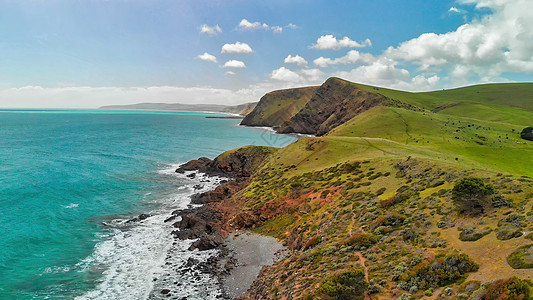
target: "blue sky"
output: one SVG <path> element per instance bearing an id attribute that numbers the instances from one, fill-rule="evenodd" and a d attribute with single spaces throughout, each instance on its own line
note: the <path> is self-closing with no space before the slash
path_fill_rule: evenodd
<path id="1" fill-rule="evenodd" d="M 533 31 L 533 23 L 527 15 L 529 9 L 527 0 L 400 1 L 396 0 L 292 1 L 185 0 L 177 1 L 120 0 L 112 1 L 0 1 L 0 107 L 96 107 L 102 104 L 147 102 L 224 103 L 232 104 L 257 101 L 264 93 L 274 89 L 319 84 L 332 75 L 360 82 L 412 91 L 437 89 L 486 82 L 531 81 L 533 74 L 533 42 L 530 36 Z"/>

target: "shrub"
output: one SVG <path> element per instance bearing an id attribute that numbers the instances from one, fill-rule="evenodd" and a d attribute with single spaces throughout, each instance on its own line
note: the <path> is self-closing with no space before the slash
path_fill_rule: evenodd
<path id="1" fill-rule="evenodd" d="M 468 212 L 473 214 L 477 214 L 483 212 L 483 208 L 486 203 L 488 196 L 494 194 L 494 188 L 489 184 L 484 183 L 483 179 L 474 177 L 466 177 L 457 182 L 452 191 L 452 198 L 459 207 L 463 212 Z"/>
<path id="2" fill-rule="evenodd" d="M 487 286 L 485 294 L 483 295 L 481 299 L 486 300 L 509 299 L 530 299 L 530 282 L 520 279 L 516 277 L 512 277 L 506 280 L 500 280 L 493 283 Z"/>
<path id="3" fill-rule="evenodd" d="M 507 257 L 507 261 L 510 266 L 515 269 L 529 269 L 533 268 L 533 244 L 520 247 L 512 253 Z"/>
<path id="4" fill-rule="evenodd" d="M 363 247 L 363 246 L 367 248 L 373 245 L 377 242 L 377 238 L 375 235 L 371 234 L 367 234 L 361 233 L 363 234 L 357 234 L 352 236 L 346 240 L 343 244 L 346 245 Z"/>
<path id="5" fill-rule="evenodd" d="M 451 284 L 465 278 L 465 274 L 471 272 L 476 272 L 480 267 L 465 254 L 454 254 L 446 256 L 438 256 L 431 261 L 422 262 L 411 269 L 403 275 L 400 279 L 409 284 L 405 286 L 410 288 L 411 284 L 409 283 L 416 283 L 420 289 L 436 288 Z"/>
<path id="6" fill-rule="evenodd" d="M 363 271 L 359 269 L 355 269 L 331 275 L 323 279 L 317 292 L 322 295 L 327 299 L 351 300 L 352 299 L 364 299 L 364 293 L 368 288 L 368 284 L 365 280 L 365 276 Z"/>
<path id="7" fill-rule="evenodd" d="M 379 205 L 382 208 L 387 208 L 399 203 L 403 202 L 409 198 L 409 195 L 406 193 L 397 193 L 396 195 L 388 199 L 381 201 Z"/>

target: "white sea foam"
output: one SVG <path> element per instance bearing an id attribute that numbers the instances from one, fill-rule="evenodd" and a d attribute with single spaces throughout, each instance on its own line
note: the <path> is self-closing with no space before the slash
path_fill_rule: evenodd
<path id="1" fill-rule="evenodd" d="M 76 203 L 71 203 L 68 205 L 62 206 L 67 209 L 74 208 L 78 207 L 80 205 Z"/>
<path id="2" fill-rule="evenodd" d="M 191 240 L 182 241 L 174 239 L 171 233 L 175 229 L 170 222 L 163 222 L 170 217 L 173 210 L 186 208 L 190 203 L 190 196 L 195 193 L 207 191 L 215 188 L 222 178 L 208 176 L 195 172 L 188 172 L 184 174 L 175 173 L 175 169 L 180 165 L 172 165 L 158 173 L 175 178 L 187 182 L 180 191 L 161 200 L 161 209 L 149 213 L 150 217 L 138 222 L 127 222 L 127 219 L 119 219 L 108 222 L 111 232 L 104 240 L 96 245 L 93 253 L 74 268 L 82 272 L 102 273 L 102 277 L 96 288 L 76 298 L 77 300 L 94 299 L 169 299 L 164 295 L 160 293 L 162 289 L 170 289 L 173 296 L 190 299 L 216 299 L 221 293 L 213 276 L 184 267 L 190 257 L 202 262 L 218 252 L 218 250 L 204 251 L 189 251 Z M 194 179 L 186 177 L 192 173 L 196 173 Z"/>

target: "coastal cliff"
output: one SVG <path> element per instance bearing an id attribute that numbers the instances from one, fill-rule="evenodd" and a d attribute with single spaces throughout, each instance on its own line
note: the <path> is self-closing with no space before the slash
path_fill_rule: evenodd
<path id="1" fill-rule="evenodd" d="M 444 299 L 527 299 L 533 295 L 531 282 L 533 226 L 533 170 L 523 163 L 533 155 L 532 143 L 521 138 L 522 118 L 515 124 L 505 119 L 509 108 L 491 105 L 492 118 L 506 120 L 499 122 L 463 117 L 464 111 L 443 113 L 430 111 L 423 95 L 365 87 L 333 77 L 317 89 L 305 107 L 281 125 L 279 132 L 298 132 L 322 135 L 318 137 L 303 137 L 282 149 L 252 146 L 229 151 L 212 160 L 203 157 L 179 167 L 178 172 L 193 170 L 231 178 L 213 191 L 194 196 L 193 203 L 205 205 L 193 211 L 175 213 L 183 218 L 175 224 L 177 238 L 196 238 L 191 247 L 201 250 L 224 247 L 224 238 L 231 232 L 247 231 L 275 237 L 289 249 L 288 256 L 279 258 L 272 266 L 264 267 L 242 299 L 414 299 L 426 297 Z M 525 109 L 522 116 L 530 113 Z"/>
<path id="2" fill-rule="evenodd" d="M 375 106 L 387 104 L 388 99 L 382 95 L 361 90 L 349 82 L 338 78 L 330 78 L 324 84 L 319 87 L 304 108 L 293 117 L 282 124 L 278 131 L 280 133 L 297 133 L 323 135 L 338 126 L 349 120 L 358 114 Z"/>
<path id="3" fill-rule="evenodd" d="M 281 90 L 270 92 L 263 96 L 253 110 L 245 117 L 241 123 L 241 125 L 249 126 L 272 127 L 276 128 L 280 126 L 285 122 L 289 120 L 296 114 L 306 105 L 318 88 L 319 87 L 306 87 L 304 88 L 298 88 Z"/>

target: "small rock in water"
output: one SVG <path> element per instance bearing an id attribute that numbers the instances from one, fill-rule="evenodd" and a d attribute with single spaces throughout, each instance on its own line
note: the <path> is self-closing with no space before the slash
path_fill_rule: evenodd
<path id="1" fill-rule="evenodd" d="M 160 293 L 165 295 L 170 293 L 171 291 L 168 289 L 164 289 L 161 291 L 162 292 Z"/>

